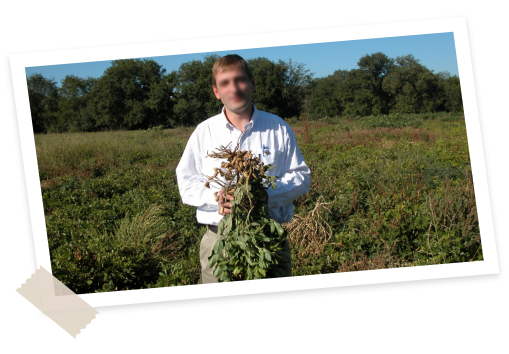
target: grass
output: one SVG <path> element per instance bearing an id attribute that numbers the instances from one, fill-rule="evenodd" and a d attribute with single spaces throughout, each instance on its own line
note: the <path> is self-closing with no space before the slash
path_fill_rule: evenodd
<path id="1" fill-rule="evenodd" d="M 483 260 L 464 118 L 460 113 L 440 113 L 362 117 L 334 117 L 313 121 L 306 119 L 292 120 L 291 125 L 303 155 L 312 172 L 311 192 L 295 200 L 295 219 L 285 226 L 291 233 L 293 276 L 302 275 Z M 76 293 L 197 284 L 199 280 L 199 243 L 206 228 L 196 223 L 195 208 L 182 204 L 176 183 L 175 169 L 193 128 L 159 130 L 35 135 L 35 139 L 53 273 Z"/>

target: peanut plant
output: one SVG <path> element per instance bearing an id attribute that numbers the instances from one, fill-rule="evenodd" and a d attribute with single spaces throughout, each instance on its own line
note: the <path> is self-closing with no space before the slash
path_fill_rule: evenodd
<path id="1" fill-rule="evenodd" d="M 209 258 L 209 267 L 215 267 L 213 274 L 222 282 L 278 277 L 285 276 L 283 265 L 285 261 L 282 254 L 286 241 L 286 230 L 277 222 L 270 217 L 266 202 L 267 194 L 266 189 L 271 187 L 276 190 L 275 180 L 278 176 L 271 176 L 266 173 L 273 169 L 273 165 L 266 165 L 250 152 L 240 150 L 239 144 L 232 150 L 229 145 L 219 147 L 218 152 L 209 153 L 207 157 L 226 159 L 219 168 L 214 168 L 214 174 L 210 176 L 203 175 L 208 179 L 204 186 L 210 188 L 210 183 L 216 183 L 226 191 L 223 203 L 227 202 L 226 196 L 230 195 L 235 198 L 231 202 L 231 213 L 225 216 L 218 225 L 219 239 L 214 246 L 212 254 Z M 219 193 L 215 192 L 217 202 L 220 198 Z"/>

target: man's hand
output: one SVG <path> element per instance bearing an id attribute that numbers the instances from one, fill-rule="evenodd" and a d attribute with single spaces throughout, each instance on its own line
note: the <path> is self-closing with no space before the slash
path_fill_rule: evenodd
<path id="1" fill-rule="evenodd" d="M 221 215 L 226 215 L 231 213 L 231 208 L 232 206 L 230 202 L 223 203 L 225 196 L 226 191 L 222 188 L 218 194 L 219 199 L 218 202 L 219 209 L 218 213 Z M 226 199 L 232 201 L 230 200 L 234 200 L 234 198 L 230 195 L 228 195 Z"/>

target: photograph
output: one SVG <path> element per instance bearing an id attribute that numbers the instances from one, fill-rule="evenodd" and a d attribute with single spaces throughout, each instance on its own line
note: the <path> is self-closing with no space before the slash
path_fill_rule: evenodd
<path id="1" fill-rule="evenodd" d="M 469 144 L 454 32 L 433 33 L 148 57 L 141 57 L 25 67 L 25 72 L 49 255 L 52 274 L 76 294 L 90 294 L 128 290 L 162 288 L 276 278 L 287 278 L 484 261 Z"/>

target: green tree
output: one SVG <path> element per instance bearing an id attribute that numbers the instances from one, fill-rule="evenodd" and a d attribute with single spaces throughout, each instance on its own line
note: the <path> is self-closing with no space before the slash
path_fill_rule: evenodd
<path id="1" fill-rule="evenodd" d="M 34 133 L 42 133 L 50 131 L 54 129 L 58 115 L 58 98 L 59 94 L 56 82 L 53 78 L 49 79 L 46 78 L 40 74 L 36 73 L 27 77 L 27 84 L 32 120 L 33 129 Z"/>
<path id="2" fill-rule="evenodd" d="M 304 95 L 303 102 L 302 111 L 305 112 L 310 113 L 310 105 L 313 98 L 313 94 L 321 78 L 312 78 L 307 84 L 303 86 L 303 97 Z"/>
<path id="3" fill-rule="evenodd" d="M 290 58 L 288 62 L 284 62 L 279 59 L 279 64 L 285 68 L 283 79 L 284 79 L 283 102 L 286 106 L 282 108 L 286 114 L 281 114 L 280 116 L 285 118 L 295 116 L 299 116 L 302 112 L 304 108 L 306 93 L 306 86 L 311 83 L 313 75 L 309 70 L 305 68 L 305 63 L 293 62 Z"/>
<path id="4" fill-rule="evenodd" d="M 310 82 L 311 78 L 303 64 L 290 61 L 286 62 L 280 61 L 275 63 L 265 58 L 255 58 L 247 61 L 255 79 L 256 87 L 253 93 L 253 101 L 259 109 L 276 114 L 284 118 L 300 115 L 303 108 L 305 93 L 305 86 Z M 223 106 L 221 101 L 216 98 L 211 88 L 212 78 L 212 67 L 220 56 L 214 55 L 208 55 L 202 60 L 195 60 L 184 63 L 180 66 L 176 75 L 175 102 L 174 110 L 176 123 L 184 125 L 195 125 L 211 116 L 218 114 Z"/>
<path id="5" fill-rule="evenodd" d="M 361 72 L 363 73 L 362 78 L 364 82 L 366 92 L 361 96 L 366 97 L 361 101 L 366 101 L 371 104 L 371 112 L 368 114 L 387 114 L 389 110 L 389 106 L 390 98 L 388 93 L 383 90 L 383 81 L 395 68 L 394 59 L 389 58 L 388 56 L 380 52 L 377 52 L 370 55 L 367 54 L 360 58 L 357 64 Z"/>
<path id="6" fill-rule="evenodd" d="M 174 116 L 173 109 L 175 104 L 174 93 L 177 82 L 177 71 L 172 71 L 172 72 L 164 76 L 161 81 L 152 85 L 146 105 L 153 113 L 154 125 L 162 125 L 169 128 L 171 127 L 175 127 L 176 123 Z"/>
<path id="7" fill-rule="evenodd" d="M 390 96 L 383 88 L 384 79 L 393 71 L 395 67 L 394 60 L 379 51 L 370 55 L 366 54 L 357 61 L 358 68 L 344 73 L 344 79 L 337 89 L 336 98 L 340 103 L 343 114 L 359 116 L 366 116 L 375 114 L 385 114 L 389 111 L 390 103 Z"/>
<path id="8" fill-rule="evenodd" d="M 85 79 L 72 75 L 67 75 L 61 82 L 59 102 L 59 114 L 57 120 L 57 129 L 60 131 L 72 131 L 76 132 L 81 131 L 88 131 L 93 130 L 94 126 L 92 122 L 83 117 L 83 112 L 86 107 L 90 97 L 90 93 L 97 82 L 96 78 L 89 77 Z"/>
<path id="9" fill-rule="evenodd" d="M 280 60 L 276 63 L 266 58 L 259 57 L 247 61 L 255 79 L 256 88 L 253 94 L 253 101 L 257 106 L 258 109 L 275 114 L 283 118 L 287 118 L 300 115 L 304 107 L 304 101 L 306 93 L 306 86 L 311 82 L 312 76 L 302 63 L 294 62 L 291 59 L 287 62 Z"/>
<path id="10" fill-rule="evenodd" d="M 349 115 L 362 116 L 393 113 L 419 113 L 443 111 L 462 111 L 461 91 L 458 77 L 452 77 L 447 73 L 435 74 L 424 66 L 411 55 L 401 56 L 394 59 L 388 57 L 382 53 L 378 52 L 360 58 L 357 64 L 359 68 L 348 71 L 338 70 L 332 75 L 315 80 L 307 86 L 307 90 L 312 90 L 306 109 L 312 118 L 340 115 Z"/>
<path id="11" fill-rule="evenodd" d="M 444 93 L 438 76 L 421 64 L 419 60 L 414 58 L 413 55 L 400 56 L 396 58 L 396 68 L 384 78 L 383 89 L 390 94 L 391 100 L 391 113 L 415 113 L 436 112 L 444 109 Z"/>
<path id="12" fill-rule="evenodd" d="M 340 85 L 338 92 L 338 96 L 342 106 L 344 107 L 343 114 L 359 116 L 367 116 L 372 114 L 372 109 L 374 105 L 380 105 L 379 99 L 373 92 L 369 73 L 360 69 L 351 69 L 348 73 L 342 85 Z"/>
<path id="13" fill-rule="evenodd" d="M 357 64 L 359 68 L 348 71 L 342 70 L 337 70 L 334 74 L 320 80 L 316 86 L 315 91 L 309 104 L 309 111 L 312 117 L 342 115 L 340 114 L 359 115 L 386 114 L 389 110 L 390 100 L 390 96 L 383 88 L 383 82 L 386 76 L 394 70 L 395 66 L 394 60 L 380 52 L 369 55 L 367 54 L 360 58 Z"/>
<path id="14" fill-rule="evenodd" d="M 258 109 L 278 115 L 284 112 L 280 109 L 279 104 L 283 96 L 284 86 L 284 67 L 266 58 L 260 57 L 258 58 L 254 58 L 247 61 L 255 80 L 256 87 L 253 93 L 253 101 L 257 106 Z"/>
<path id="15" fill-rule="evenodd" d="M 153 99 L 155 87 L 163 80 L 166 70 L 153 60 L 127 59 L 112 61 L 110 66 L 98 80 L 96 85 L 92 91 L 93 107 L 88 107 L 86 111 L 95 115 L 96 124 L 98 129 L 142 129 L 161 124 L 161 118 L 153 104 L 149 102 L 152 93 Z"/>
<path id="16" fill-rule="evenodd" d="M 174 111 L 176 124 L 189 126 L 195 125 L 212 116 L 220 113 L 222 106 L 221 101 L 216 98 L 212 89 L 212 67 L 219 57 L 218 55 L 206 55 L 203 60 L 194 60 L 182 64 L 176 74 L 175 101 Z"/>
<path id="17" fill-rule="evenodd" d="M 315 119 L 327 116 L 329 117 L 342 115 L 344 108 L 340 93 L 341 91 L 341 85 L 343 85 L 348 75 L 348 71 L 342 70 L 336 70 L 333 74 L 323 78 L 315 79 L 307 86 L 306 90 L 313 90 L 307 106 L 307 110 L 310 114 L 311 118 Z"/>
<path id="18" fill-rule="evenodd" d="M 449 112 L 463 112 L 463 107 L 461 89 L 459 77 L 455 75 L 451 76 L 449 72 L 441 72 L 437 74 L 443 86 L 445 102 L 444 105 L 445 110 Z"/>

